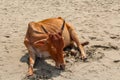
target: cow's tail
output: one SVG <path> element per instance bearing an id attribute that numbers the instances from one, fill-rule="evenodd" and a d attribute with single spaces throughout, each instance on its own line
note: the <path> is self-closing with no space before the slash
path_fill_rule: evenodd
<path id="1" fill-rule="evenodd" d="M 83 46 L 88 45 L 90 43 L 87 41 L 80 44 Z"/>

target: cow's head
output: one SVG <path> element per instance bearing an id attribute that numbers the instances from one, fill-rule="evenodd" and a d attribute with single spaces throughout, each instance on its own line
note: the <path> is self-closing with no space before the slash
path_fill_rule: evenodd
<path id="1" fill-rule="evenodd" d="M 56 63 L 56 67 L 60 69 L 65 69 L 65 65 L 64 56 L 63 57 L 64 53 L 63 51 L 64 45 L 64 40 L 62 36 L 63 31 L 64 29 L 65 21 L 64 21 L 61 28 L 59 32 L 55 33 L 51 33 L 46 30 L 45 27 L 41 26 L 45 33 L 48 35 L 48 39 L 47 39 L 45 44 L 47 45 L 47 48 L 52 58 L 53 59 L 54 59 Z"/>

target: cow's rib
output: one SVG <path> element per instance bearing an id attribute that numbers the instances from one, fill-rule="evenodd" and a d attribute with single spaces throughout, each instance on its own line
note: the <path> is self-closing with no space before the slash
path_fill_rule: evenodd
<path id="1" fill-rule="evenodd" d="M 45 33 L 49 33 L 48 32 L 42 25 L 41 27 L 44 31 Z"/>

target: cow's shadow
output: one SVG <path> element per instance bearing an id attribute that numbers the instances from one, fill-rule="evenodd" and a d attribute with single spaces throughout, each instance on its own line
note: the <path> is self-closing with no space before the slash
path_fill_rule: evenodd
<path id="1" fill-rule="evenodd" d="M 35 63 L 34 67 L 35 71 L 34 69 L 35 79 L 31 79 L 33 80 L 46 79 L 52 79 L 54 77 L 60 76 L 61 72 L 64 72 L 64 70 L 60 70 L 55 68 L 55 65 L 50 65 L 54 63 L 51 63 L 55 61 L 50 61 L 50 63 L 46 62 L 46 60 L 38 58 L 37 57 Z M 28 53 L 27 53 L 21 57 L 20 61 L 24 63 L 27 63 L 29 66 L 28 60 L 29 56 L 28 58 Z M 69 47 L 64 48 L 64 51 L 68 51 L 69 52 L 65 54 L 69 54 L 69 53 L 73 47 L 76 51 L 78 49 L 74 46 L 70 47 L 72 46 L 67 46 Z M 66 70 L 65 71 L 66 73 Z"/>
<path id="2" fill-rule="evenodd" d="M 44 59 L 36 58 L 35 65 L 34 65 L 34 73 L 35 75 L 34 78 L 35 78 L 35 80 L 37 80 L 39 78 L 39 79 L 51 79 L 52 77 L 56 77 L 60 75 L 61 72 L 63 72 L 63 70 L 59 70 L 55 68 L 55 66 L 48 63 Z M 22 56 L 20 60 L 21 62 L 26 63 L 29 65 L 29 63 L 28 63 L 28 53 L 25 54 L 24 56 Z M 36 79 L 36 78 L 38 78 Z M 33 78 L 33 77 L 32 78 Z"/>

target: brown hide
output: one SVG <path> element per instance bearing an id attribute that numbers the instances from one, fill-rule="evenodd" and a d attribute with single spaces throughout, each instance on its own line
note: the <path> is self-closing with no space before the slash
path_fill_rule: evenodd
<path id="1" fill-rule="evenodd" d="M 57 17 L 59 18 L 52 18 L 48 19 L 38 22 L 31 22 L 28 24 L 28 28 L 25 38 L 24 43 L 27 48 L 29 52 L 29 61 L 30 65 L 28 71 L 28 75 L 33 75 L 33 66 L 35 62 L 35 58 L 36 54 L 38 56 L 45 56 L 49 54 L 50 57 L 51 55 L 51 58 L 55 61 L 57 69 L 58 68 L 64 69 L 65 67 L 65 63 L 63 54 L 64 54 L 63 48 L 71 44 L 71 43 L 73 40 L 76 44 L 78 48 L 81 52 L 81 56 L 84 60 L 86 57 L 86 55 L 84 51 L 83 47 L 80 42 L 78 37 L 73 27 L 74 26 L 72 26 L 67 23 L 65 23 L 64 27 L 63 32 L 61 30 L 62 25 L 64 21 L 61 17 Z M 43 31 L 42 25 L 48 32 L 49 33 L 45 33 L 44 29 Z M 61 36 L 59 33 L 59 32 L 61 32 L 63 33 L 62 34 Z"/>

